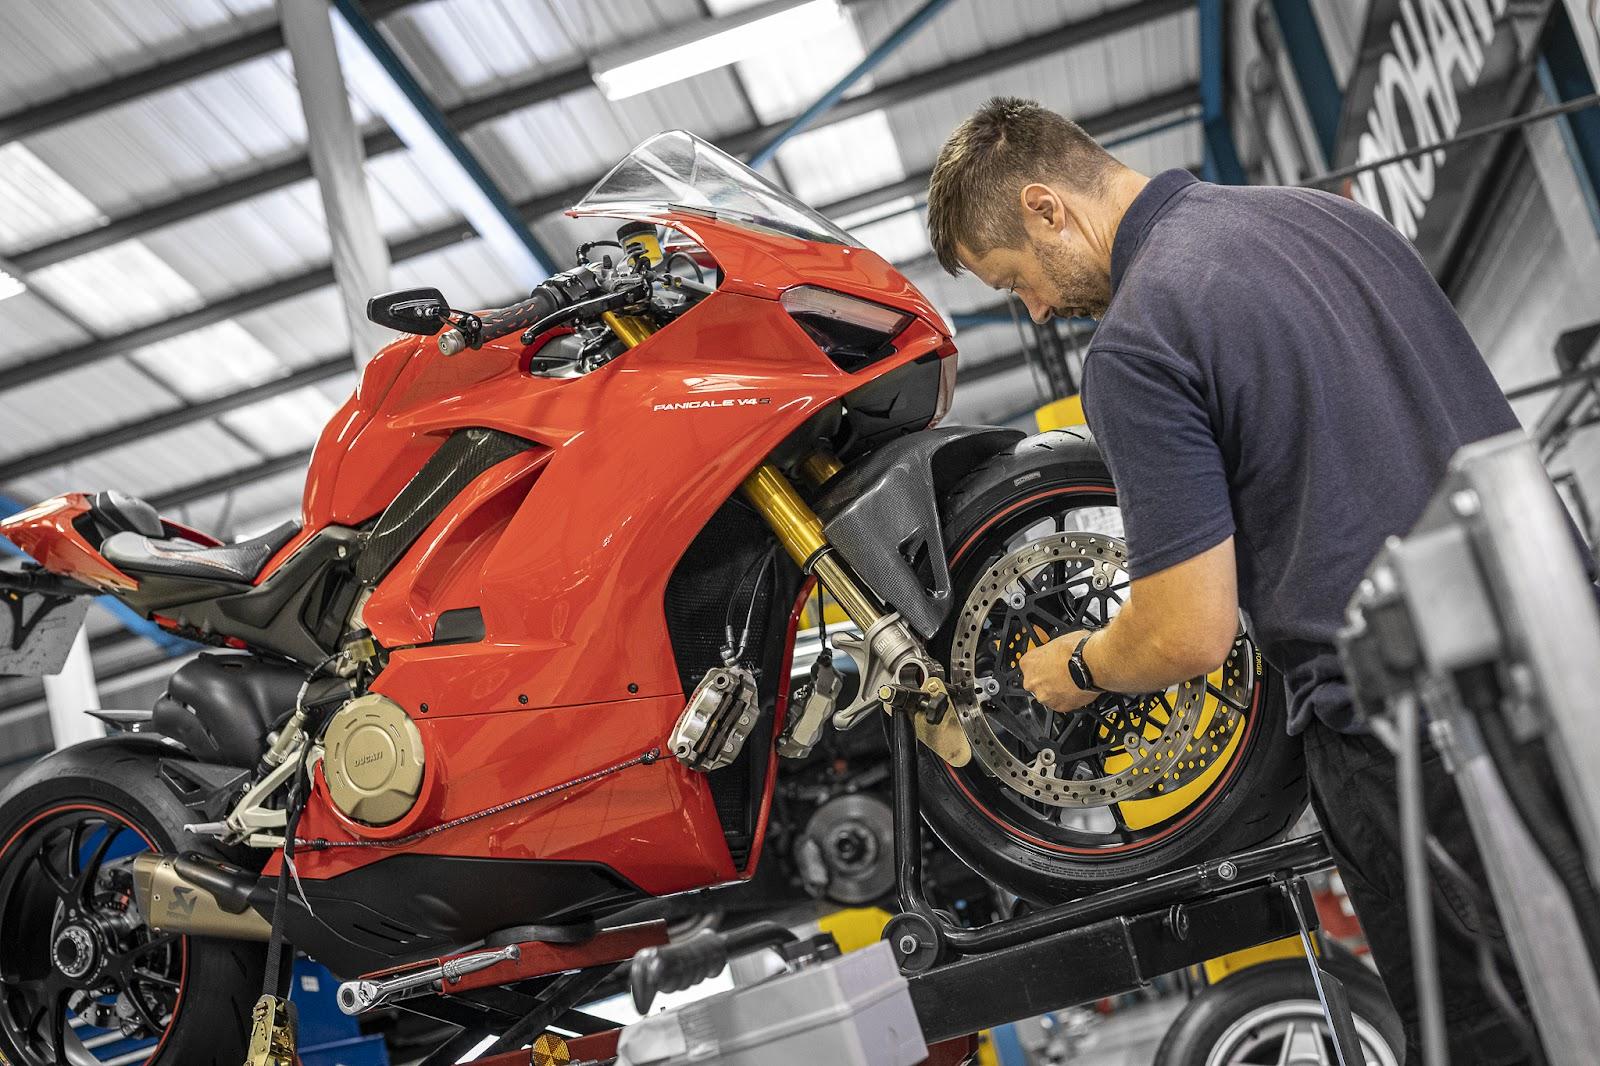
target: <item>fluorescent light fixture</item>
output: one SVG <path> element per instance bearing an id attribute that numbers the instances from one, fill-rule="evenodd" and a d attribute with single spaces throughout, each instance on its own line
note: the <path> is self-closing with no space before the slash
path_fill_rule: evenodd
<path id="1" fill-rule="evenodd" d="M 918 198 L 910 194 L 883 203 L 836 218 L 835 223 L 847 231 L 898 216 L 916 210 L 920 205 Z"/>
<path id="2" fill-rule="evenodd" d="M 775 0 L 727 17 L 696 22 L 654 37 L 643 43 L 593 58 L 590 71 L 597 86 L 610 101 L 624 99 L 734 63 L 767 50 L 779 49 L 837 28 L 846 18 L 838 0 Z"/>

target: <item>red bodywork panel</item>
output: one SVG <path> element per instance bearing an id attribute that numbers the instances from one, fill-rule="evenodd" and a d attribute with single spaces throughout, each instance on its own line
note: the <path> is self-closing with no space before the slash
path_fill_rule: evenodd
<path id="1" fill-rule="evenodd" d="M 367 364 L 355 392 L 330 420 L 315 449 L 303 500 L 304 529 L 266 564 L 258 585 L 326 526 L 358 526 L 378 517 L 451 434 L 471 427 L 497 430 L 529 441 L 529 449 L 491 467 L 468 483 L 386 574 L 361 608 L 362 619 L 390 657 L 371 689 L 399 703 L 417 724 L 425 749 L 424 781 L 414 808 L 394 825 L 375 829 L 346 819 L 333 807 L 319 772 L 298 835 L 327 842 L 396 840 L 394 847 L 303 849 L 295 859 L 302 879 L 325 879 L 400 853 L 601 863 L 652 895 L 688 890 L 749 875 L 758 859 L 775 773 L 769 764 L 755 842 L 742 869 L 732 861 L 706 777 L 668 757 L 585 783 L 501 814 L 402 844 L 402 837 L 663 748 L 685 701 L 662 606 L 669 576 L 689 545 L 750 472 L 813 414 L 869 381 L 932 353 L 953 359 L 948 329 L 922 295 L 871 251 L 766 234 L 694 217 L 658 219 L 705 248 L 723 271 L 719 288 L 668 326 L 598 370 L 573 379 L 530 375 L 527 349 L 513 336 L 447 358 L 432 337 L 397 339 Z M 892 355 L 853 375 L 838 369 L 777 302 L 783 291 L 799 283 L 830 288 L 912 313 Z M 128 581 L 72 535 L 70 499 L 12 536 L 47 523 L 60 536 L 53 560 L 109 583 Z M 476 607 L 486 630 L 482 641 L 429 645 L 441 613 Z M 788 666 L 786 657 L 776 715 L 784 721 Z M 683 401 L 735 401 L 685 409 Z M 787 635 L 791 649 L 798 604 Z"/>
<path id="2" fill-rule="evenodd" d="M 83 537 L 74 524 L 75 520 L 89 512 L 91 503 L 85 493 L 69 493 L 40 502 L 0 521 L 0 535 L 10 540 L 47 570 L 105 590 L 134 589 L 139 583 L 107 560 Z"/>

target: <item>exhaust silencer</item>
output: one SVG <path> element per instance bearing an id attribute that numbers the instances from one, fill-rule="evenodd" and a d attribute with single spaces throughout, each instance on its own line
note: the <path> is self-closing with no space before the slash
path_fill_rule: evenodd
<path id="1" fill-rule="evenodd" d="M 195 857 L 147 853 L 136 856 L 132 864 L 136 903 L 152 930 L 264 942 L 270 939 L 271 923 L 250 906 L 248 895 L 259 879 L 250 871 Z"/>

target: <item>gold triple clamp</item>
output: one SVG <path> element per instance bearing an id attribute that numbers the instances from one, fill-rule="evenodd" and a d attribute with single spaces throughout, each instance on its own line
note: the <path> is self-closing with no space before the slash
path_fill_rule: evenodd
<path id="1" fill-rule="evenodd" d="M 772 463 L 764 463 L 748 476 L 741 487 L 746 498 L 761 513 L 796 564 L 813 575 L 870 642 L 889 625 L 904 628 L 904 624 L 881 608 L 867 590 L 863 589 L 835 555 L 824 534 L 822 522 L 786 478 Z M 915 714 L 917 737 L 940 757 L 954 766 L 965 765 L 971 759 L 971 745 L 953 713 Z M 816 484 L 827 480 L 843 468 L 835 457 L 817 452 L 802 462 L 801 471 Z M 937 705 L 942 713 L 946 699 L 941 678 L 928 673 L 916 687 L 920 704 Z M 884 710 L 893 714 L 894 708 L 907 706 L 903 698 L 883 699 Z M 902 634 L 901 646 L 921 648 L 909 632 Z M 905 687 L 891 682 L 891 695 Z M 873 681 L 863 676 L 863 686 Z"/>

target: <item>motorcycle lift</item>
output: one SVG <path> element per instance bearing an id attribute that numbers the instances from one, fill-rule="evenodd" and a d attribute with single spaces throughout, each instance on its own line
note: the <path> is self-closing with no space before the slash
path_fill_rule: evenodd
<path id="1" fill-rule="evenodd" d="M 1321 837 L 1294 838 L 975 928 L 963 928 L 930 907 L 922 896 L 913 723 L 900 714 L 892 731 L 895 779 L 896 858 L 902 908 L 883 933 L 902 974 L 933 1065 L 954 1066 L 973 1055 L 980 1030 L 1138 989 L 1156 977 L 1224 954 L 1298 934 L 1302 938 L 1342 1066 L 1361 1066 L 1348 1000 L 1339 981 L 1318 966 L 1309 939 L 1317 921 L 1306 876 L 1333 865 Z M 723 934 L 704 932 L 669 946 L 663 921 L 600 930 L 578 944 L 532 940 L 348 982 L 339 997 L 369 997 L 383 981 L 407 986 L 361 1003 L 365 1006 L 417 991 L 394 1004 L 462 1027 L 462 1031 L 427 1057 L 420 1066 L 451 1064 L 490 1035 L 498 1037 L 476 1062 L 482 1066 L 539 1066 L 614 1062 L 622 1029 L 575 1008 L 621 990 L 619 963 L 632 958 L 630 981 L 642 1011 L 657 992 L 685 989 L 717 973 L 734 956 L 774 947 L 794 969 L 838 956 L 827 935 L 803 943 L 777 925 L 762 922 Z M 738 1059 L 782 1066 L 789 1057 Z"/>

